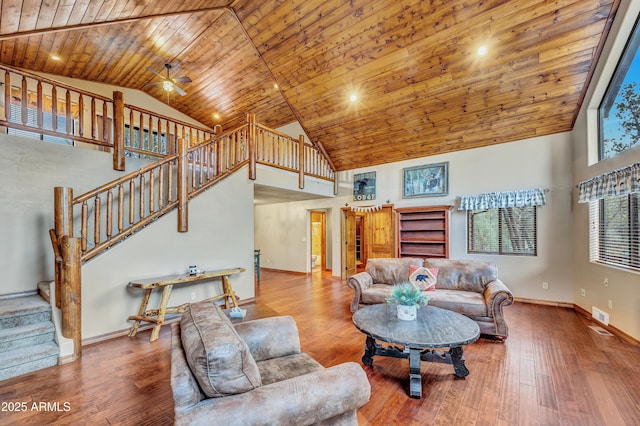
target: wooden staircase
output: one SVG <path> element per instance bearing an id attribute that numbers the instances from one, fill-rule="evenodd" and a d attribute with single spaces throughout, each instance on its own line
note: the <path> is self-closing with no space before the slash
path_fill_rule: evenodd
<path id="1" fill-rule="evenodd" d="M 52 313 L 51 305 L 39 295 L 20 296 L 0 300 L 0 380 L 4 380 L 58 364 L 59 349 L 55 339 L 55 327 L 51 319 Z"/>

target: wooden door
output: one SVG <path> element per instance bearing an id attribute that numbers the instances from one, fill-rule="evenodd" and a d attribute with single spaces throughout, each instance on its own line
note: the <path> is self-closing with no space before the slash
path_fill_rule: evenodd
<path id="1" fill-rule="evenodd" d="M 343 239 L 342 250 L 342 279 L 346 279 L 357 272 L 356 261 L 356 214 L 350 209 L 344 208 L 342 209 L 343 215 L 343 230 L 342 235 Z"/>
<path id="2" fill-rule="evenodd" d="M 395 240 L 395 225 L 393 205 L 384 205 L 380 210 L 369 212 L 366 217 L 367 241 L 367 258 L 389 258 L 396 257 Z"/>

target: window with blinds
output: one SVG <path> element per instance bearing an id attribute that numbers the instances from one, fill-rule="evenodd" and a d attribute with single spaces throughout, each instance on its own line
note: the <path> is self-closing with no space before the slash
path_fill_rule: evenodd
<path id="1" fill-rule="evenodd" d="M 640 272 L 640 233 L 639 228 L 640 216 L 639 203 L 640 193 L 621 196 L 592 201 L 590 203 L 590 257 L 591 261 Z"/>
<path id="2" fill-rule="evenodd" d="M 504 255 L 516 255 L 537 256 L 537 214 L 535 205 L 524 207 L 514 207 L 480 210 L 467 210 L 468 253 L 478 253 Z"/>
<path id="3" fill-rule="evenodd" d="M 9 128 L 6 133 L 32 139 L 37 139 L 65 145 L 74 145 L 73 141 L 68 139 L 17 129 Z M 22 106 L 11 103 L 10 108 L 10 122 L 22 124 Z M 53 130 L 53 114 L 49 112 L 43 111 L 42 122 L 43 129 L 49 130 Z M 37 114 L 35 109 L 31 108 L 27 108 L 27 126 L 37 128 Z M 57 124 L 57 132 L 66 133 L 66 117 L 62 115 L 58 115 Z M 73 131 L 74 121 L 72 119 L 71 124 L 71 134 Z"/>

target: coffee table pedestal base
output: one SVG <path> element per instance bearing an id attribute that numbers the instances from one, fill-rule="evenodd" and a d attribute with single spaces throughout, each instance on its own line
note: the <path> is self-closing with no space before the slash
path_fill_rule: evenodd
<path id="1" fill-rule="evenodd" d="M 463 378 L 470 374 L 465 364 L 462 347 L 451 347 L 448 351 L 440 352 L 430 349 L 414 348 L 405 346 L 404 349 L 394 346 L 384 347 L 376 342 L 372 337 L 367 336 L 365 350 L 362 360 L 363 364 L 372 368 L 374 356 L 384 356 L 398 358 L 408 358 L 410 370 L 409 375 L 410 382 L 409 391 L 410 397 L 415 398 L 421 398 L 422 394 L 422 386 L 420 368 L 420 361 L 441 363 L 453 365 L 456 377 Z"/>

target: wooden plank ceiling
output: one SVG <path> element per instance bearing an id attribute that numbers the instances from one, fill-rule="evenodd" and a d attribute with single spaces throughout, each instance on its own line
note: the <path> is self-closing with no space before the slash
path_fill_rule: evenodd
<path id="1" fill-rule="evenodd" d="M 256 113 L 258 122 L 274 128 L 298 120 L 314 143 L 323 144 L 337 170 L 348 169 L 490 145 L 570 130 L 583 98 L 586 85 L 619 0 L 487 0 L 483 1 L 295 0 L 201 0 L 0 0 L 0 62 L 25 69 L 139 89 L 167 103 L 167 95 L 158 87 L 144 84 L 158 79 L 146 68 L 162 71 L 165 63 L 172 64 L 172 77 L 189 76 L 193 82 L 181 85 L 188 96 L 170 95 L 170 105 L 209 126 L 220 124 L 228 130 L 245 122 L 246 113 Z M 489 47 L 486 56 L 476 55 L 480 45 Z"/>

